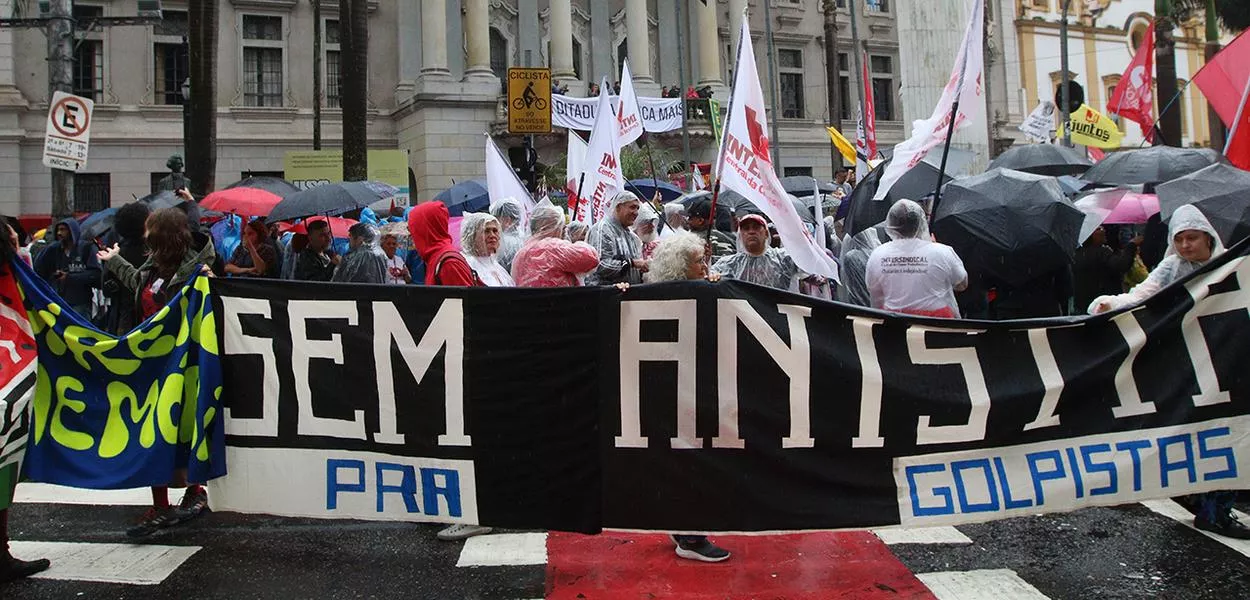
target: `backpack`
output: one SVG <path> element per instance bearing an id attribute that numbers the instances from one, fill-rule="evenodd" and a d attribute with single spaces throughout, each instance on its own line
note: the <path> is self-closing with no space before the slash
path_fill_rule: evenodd
<path id="1" fill-rule="evenodd" d="M 439 256 L 434 267 L 434 278 L 433 280 L 435 285 L 443 285 L 441 278 L 441 269 L 443 265 L 448 259 L 457 258 L 463 261 L 458 252 L 454 251 L 448 251 Z M 468 265 L 467 261 L 464 261 L 467 268 L 469 268 L 473 281 L 473 287 L 485 287 L 484 283 L 480 278 L 477 272 Z"/>

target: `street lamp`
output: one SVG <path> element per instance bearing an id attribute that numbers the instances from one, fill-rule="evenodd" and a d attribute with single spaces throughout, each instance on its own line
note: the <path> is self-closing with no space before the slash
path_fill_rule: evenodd
<path id="1" fill-rule="evenodd" d="M 184 159 L 187 155 L 187 146 L 189 138 L 190 107 L 191 87 L 189 76 L 182 82 L 181 91 L 183 102 L 182 108 L 183 148 L 183 153 Z"/>

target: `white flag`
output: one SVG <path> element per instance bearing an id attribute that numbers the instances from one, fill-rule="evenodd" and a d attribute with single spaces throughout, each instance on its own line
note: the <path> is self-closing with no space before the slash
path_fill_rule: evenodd
<path id="1" fill-rule="evenodd" d="M 519 202 L 523 210 L 521 228 L 528 228 L 529 215 L 535 207 L 535 202 L 509 162 L 489 135 L 485 135 L 486 139 L 485 156 L 488 193 L 492 209 L 506 198 L 512 198 Z"/>
<path id="2" fill-rule="evenodd" d="M 566 161 L 566 192 L 568 199 L 568 206 L 570 210 L 576 206 L 585 158 L 588 148 L 586 143 L 574 130 L 568 130 Z"/>
<path id="3" fill-rule="evenodd" d="M 611 197 L 624 190 L 624 180 L 619 161 L 618 122 L 613 112 L 607 90 L 609 90 L 606 77 L 601 84 L 597 117 L 590 138 L 583 168 L 583 177 L 580 185 L 582 190 L 575 213 L 575 219 L 592 225 L 601 219 Z"/>
<path id="4" fill-rule="evenodd" d="M 893 185 L 907 172 L 923 160 L 930 150 L 946 141 L 955 100 L 959 98 L 959 110 L 955 117 L 954 131 L 961 129 L 983 115 L 984 107 L 983 51 L 984 31 L 983 0 L 971 0 L 970 21 L 968 25 L 949 80 L 932 115 L 928 120 L 916 121 L 910 138 L 895 146 L 893 158 L 881 177 L 874 200 L 883 200 Z"/>
<path id="5" fill-rule="evenodd" d="M 627 59 L 622 66 L 621 84 L 616 113 L 616 118 L 619 126 L 618 145 L 623 146 L 628 145 L 638 139 L 643 132 L 643 126 L 638 99 L 635 92 Z"/>
<path id="6" fill-rule="evenodd" d="M 1049 143 L 1055 130 L 1055 122 L 1054 115 L 1056 111 L 1056 106 L 1052 101 L 1043 99 L 1035 109 L 1025 120 L 1019 128 L 1029 140 L 1034 142 Z"/>
<path id="7" fill-rule="evenodd" d="M 816 242 L 805 226 L 776 175 L 771 160 L 764 100 L 751 41 L 748 20 L 743 18 L 730 110 L 720 146 L 717 175 L 721 185 L 740 194 L 764 213 L 776 227 L 786 250 L 801 270 L 837 280 L 838 267 Z"/>

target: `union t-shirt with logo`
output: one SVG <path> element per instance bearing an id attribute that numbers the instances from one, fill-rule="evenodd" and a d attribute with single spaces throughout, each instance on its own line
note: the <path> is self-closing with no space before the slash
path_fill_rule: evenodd
<path id="1" fill-rule="evenodd" d="M 922 239 L 906 238 L 889 242 L 875 249 L 868 260 L 866 278 L 873 306 L 889 311 L 920 315 L 959 318 L 959 313 L 953 287 L 967 280 L 967 273 L 961 260 L 951 247 Z"/>

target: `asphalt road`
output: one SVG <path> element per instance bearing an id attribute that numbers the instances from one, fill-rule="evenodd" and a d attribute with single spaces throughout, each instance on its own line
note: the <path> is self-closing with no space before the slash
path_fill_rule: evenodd
<path id="1" fill-rule="evenodd" d="M 741 598 L 942 598 L 1007 600 L 1077 598 L 1133 599 L 1142 598 L 1213 599 L 1250 598 L 1250 543 L 1218 541 L 1171 517 L 1140 504 L 921 531 L 852 532 L 713 538 L 736 554 L 726 563 L 712 565 L 676 560 L 666 536 L 617 533 L 589 536 L 506 531 L 469 542 L 439 542 L 434 525 L 329 521 L 213 513 L 131 546 L 123 533 L 144 507 L 22 502 L 10 514 L 15 554 L 30 559 L 33 551 L 53 554 L 55 565 L 47 577 L 0 586 L 0 598 L 7 600 L 219 598 L 223 599 L 350 598 L 492 599 Z M 1180 508 L 1166 501 L 1150 505 L 1175 514 Z"/>

